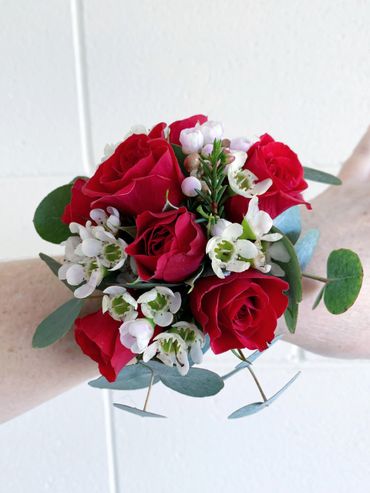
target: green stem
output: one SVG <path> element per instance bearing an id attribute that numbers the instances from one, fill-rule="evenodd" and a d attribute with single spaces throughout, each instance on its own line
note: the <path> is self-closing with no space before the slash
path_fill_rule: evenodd
<path id="1" fill-rule="evenodd" d="M 152 374 L 146 397 L 143 409 L 143 411 L 146 411 L 150 395 L 154 380 L 154 373 L 152 370 Z"/>
<path id="2" fill-rule="evenodd" d="M 317 276 L 312 274 L 306 273 L 302 273 L 302 277 L 303 277 L 314 280 L 324 283 L 328 283 L 329 281 L 329 279 L 319 276 Z"/>
<path id="3" fill-rule="evenodd" d="M 248 370 L 251 374 L 257 386 L 262 397 L 264 402 L 268 401 L 267 400 L 266 396 L 253 370 L 252 370 L 249 365 L 247 368 Z"/>

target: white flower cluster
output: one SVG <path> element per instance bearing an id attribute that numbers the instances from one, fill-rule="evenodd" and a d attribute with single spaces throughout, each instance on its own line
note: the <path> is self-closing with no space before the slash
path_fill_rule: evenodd
<path id="1" fill-rule="evenodd" d="M 75 298 L 84 298 L 90 296 L 103 279 L 107 272 L 120 269 L 124 264 L 127 257 L 125 250 L 127 245 L 125 241 L 117 237 L 120 225 L 119 211 L 112 207 L 107 207 L 108 215 L 103 209 L 93 209 L 90 214 L 91 219 L 97 224 L 95 226 L 91 221 L 87 221 L 85 226 L 72 222 L 69 226 L 71 232 L 74 236 L 69 237 L 64 244 L 65 248 L 64 262 L 57 273 L 60 280 L 66 280 L 71 286 L 79 286 L 74 292 Z"/>
<path id="2" fill-rule="evenodd" d="M 222 139 L 224 130 L 223 131 L 223 126 L 220 122 L 208 121 L 201 125 L 198 123 L 195 127 L 182 130 L 179 137 L 180 142 L 182 146 L 182 150 L 184 154 L 198 153 L 199 152 L 207 156 L 212 152 L 214 141 Z"/>
<path id="3" fill-rule="evenodd" d="M 272 181 L 270 178 L 257 182 L 258 178 L 248 169 L 242 169 L 248 155 L 242 151 L 231 151 L 231 153 L 234 157 L 234 161 L 227 167 L 227 172 L 229 184 L 233 192 L 246 198 L 251 198 L 255 196 L 264 194 L 272 185 Z"/>
<path id="4" fill-rule="evenodd" d="M 270 246 L 270 243 L 279 241 L 283 236 L 279 233 L 269 233 L 273 225 L 273 221 L 267 212 L 258 210 L 258 197 L 253 197 L 249 203 L 248 211 L 241 224 L 233 223 L 221 218 L 212 229 L 213 236 L 209 239 L 206 248 L 206 252 L 210 257 L 212 264 L 212 269 L 219 278 L 223 278 L 231 272 L 243 272 L 253 267 L 264 273 L 272 272 L 275 275 L 282 276 L 284 273 L 280 266 L 271 262 L 272 257 L 285 263 L 289 261 L 289 256 L 282 244 L 277 243 Z"/>
<path id="5" fill-rule="evenodd" d="M 193 324 L 181 321 L 173 325 L 168 331 L 160 333 L 155 337 L 153 342 L 146 348 L 143 354 L 143 361 L 146 362 L 155 357 L 156 357 L 166 365 L 171 367 L 176 366 L 180 374 L 184 376 L 188 373 L 190 365 L 189 360 L 189 355 L 194 363 L 198 364 L 202 362 L 203 357 L 202 348 L 205 343 L 205 338 L 203 333 Z"/>

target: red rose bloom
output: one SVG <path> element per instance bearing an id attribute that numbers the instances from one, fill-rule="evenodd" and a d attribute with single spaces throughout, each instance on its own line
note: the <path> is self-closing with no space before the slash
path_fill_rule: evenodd
<path id="1" fill-rule="evenodd" d="M 159 213 L 155 213 L 148 211 L 141 214 L 136 218 L 137 234 L 136 240 L 126 248 L 126 253 L 134 257 L 140 278 L 146 281 L 153 278 L 169 282 L 179 282 L 184 280 L 197 270 L 200 265 L 205 254 L 206 237 L 200 225 L 195 222 L 195 216 L 182 207 L 177 210 Z"/>
<path id="2" fill-rule="evenodd" d="M 243 348 L 263 350 L 267 348 L 268 343 L 272 341 L 278 318 L 284 313 L 288 304 L 288 297 L 282 292 L 288 289 L 288 283 L 276 277 L 266 275 L 252 269 L 241 273 L 233 273 L 224 279 L 220 279 L 215 276 L 205 277 L 196 282 L 195 287 L 190 296 L 190 304 L 193 315 L 204 331 L 209 334 L 212 351 L 217 354 L 232 349 Z"/>
<path id="3" fill-rule="evenodd" d="M 197 123 L 201 124 L 205 123 L 208 119 L 205 115 L 199 114 L 185 119 L 176 121 L 169 125 L 170 131 L 169 137 L 171 144 L 181 145 L 179 138 L 180 134 L 182 130 L 195 127 Z"/>
<path id="4" fill-rule="evenodd" d="M 287 209 L 295 205 L 304 204 L 310 209 L 311 205 L 304 201 L 301 192 L 306 189 L 308 185 L 304 179 L 304 171 L 300 162 L 296 154 L 286 145 L 276 141 L 267 134 L 263 134 L 259 141 L 252 145 L 248 152 L 248 156 L 243 168 L 248 169 L 257 176 L 260 181 L 268 178 L 272 179 L 272 185 L 265 193 L 259 196 L 259 208 L 269 213 L 272 218 L 274 218 Z M 237 195 L 228 200 L 226 207 L 229 219 L 236 222 L 240 222 L 246 213 L 248 208 L 249 199 Z"/>
<path id="5" fill-rule="evenodd" d="M 88 196 L 83 192 L 83 188 L 87 181 L 86 179 L 78 178 L 74 183 L 71 190 L 71 199 L 70 203 L 66 205 L 61 219 L 63 223 L 68 224 L 72 222 L 76 222 L 84 225 L 90 218 L 89 214 L 90 214 L 92 198 Z"/>
<path id="6" fill-rule="evenodd" d="M 161 138 L 153 139 L 143 134 L 134 134 L 119 145 L 112 156 L 100 165 L 93 177 L 89 179 L 84 188 L 84 192 L 95 199 L 94 207 L 114 206 L 124 215 L 136 215 L 146 210 L 160 212 L 165 205 L 167 191 L 170 202 L 178 206 L 184 197 L 181 191 L 181 183 L 184 178 L 171 146 L 167 141 Z M 154 132 L 154 133 L 160 131 L 158 127 Z"/>
<path id="7" fill-rule="evenodd" d="M 110 382 L 115 381 L 120 370 L 131 360 L 136 356 L 127 348 L 121 344 L 120 339 L 119 327 L 121 322 L 114 320 L 108 313 L 104 314 L 100 311 L 77 319 L 75 323 L 75 340 L 85 354 L 98 363 L 100 373 Z"/>

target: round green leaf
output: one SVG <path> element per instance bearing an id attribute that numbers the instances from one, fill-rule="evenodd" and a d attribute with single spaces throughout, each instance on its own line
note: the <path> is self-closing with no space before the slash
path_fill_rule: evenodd
<path id="1" fill-rule="evenodd" d="M 224 383 L 220 376 L 213 372 L 208 370 L 197 368 L 190 368 L 190 369 L 187 375 L 183 376 L 179 374 L 176 368 L 168 368 L 168 370 L 163 371 L 160 375 L 160 379 L 163 384 L 173 390 L 186 395 L 194 397 L 206 397 L 214 395 L 221 391 L 224 386 Z"/>
<path id="2" fill-rule="evenodd" d="M 84 300 L 72 298 L 61 306 L 42 321 L 37 328 L 32 341 L 32 347 L 39 348 L 47 347 L 63 337 L 72 327 L 82 308 Z"/>
<path id="3" fill-rule="evenodd" d="M 332 251 L 328 258 L 327 265 L 327 274 L 328 282 L 325 288 L 324 295 L 324 302 L 329 312 L 333 314 L 341 314 L 348 310 L 355 302 L 362 286 L 363 275 L 363 271 L 360 259 L 356 253 L 347 249 L 340 249 Z"/>
<path id="4" fill-rule="evenodd" d="M 64 211 L 65 206 L 70 202 L 72 183 L 70 183 L 56 189 L 47 195 L 41 202 L 37 208 L 33 220 L 35 228 L 40 237 L 49 242 L 59 244 L 70 236 L 70 232 L 68 226 L 61 221 L 61 217 Z"/>
<path id="5" fill-rule="evenodd" d="M 125 367 L 121 370 L 117 378 L 114 382 L 110 382 L 103 377 L 97 379 L 89 382 L 89 385 L 95 388 L 115 390 L 133 390 L 147 388 L 150 384 L 152 377 L 152 371 L 147 367 L 141 364 L 134 364 Z M 154 379 L 153 383 L 157 383 L 159 381 L 159 377 L 157 375 Z"/>

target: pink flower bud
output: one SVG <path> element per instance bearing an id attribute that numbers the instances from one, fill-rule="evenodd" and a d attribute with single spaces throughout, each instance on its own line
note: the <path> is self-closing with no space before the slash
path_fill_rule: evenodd
<path id="1" fill-rule="evenodd" d="M 186 178 L 182 181 L 181 188 L 184 195 L 189 197 L 193 197 L 197 196 L 197 191 L 200 191 L 202 187 L 201 183 L 199 179 L 193 176 L 191 176 Z"/>

